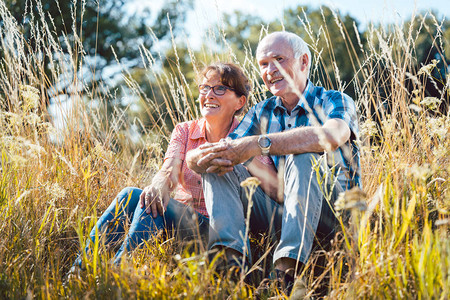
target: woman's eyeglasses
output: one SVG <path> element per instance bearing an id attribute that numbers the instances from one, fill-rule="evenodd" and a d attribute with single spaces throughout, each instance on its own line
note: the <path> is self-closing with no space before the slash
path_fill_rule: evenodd
<path id="1" fill-rule="evenodd" d="M 216 94 L 217 96 L 221 96 L 225 94 L 227 90 L 235 91 L 232 88 L 222 85 L 211 86 L 203 84 L 200 85 L 199 86 L 199 90 L 200 94 L 206 94 L 212 89 L 215 95 Z"/>

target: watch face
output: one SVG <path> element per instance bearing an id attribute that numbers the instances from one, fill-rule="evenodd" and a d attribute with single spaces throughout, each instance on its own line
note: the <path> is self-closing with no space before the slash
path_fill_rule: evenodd
<path id="1" fill-rule="evenodd" d="M 269 138 L 265 137 L 263 137 L 259 140 L 261 141 L 259 142 L 261 147 L 264 148 L 266 148 L 270 146 L 271 144 Z"/>

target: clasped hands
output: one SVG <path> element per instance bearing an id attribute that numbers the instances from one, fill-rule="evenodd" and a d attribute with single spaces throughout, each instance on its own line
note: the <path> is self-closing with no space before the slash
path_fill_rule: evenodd
<path id="1" fill-rule="evenodd" d="M 206 143 L 200 146 L 197 151 L 197 165 L 208 173 L 216 173 L 221 176 L 233 170 L 234 166 L 246 160 L 242 156 L 242 152 L 239 151 L 240 146 L 239 140 L 233 140 L 230 138 L 225 138 L 215 143 Z"/>

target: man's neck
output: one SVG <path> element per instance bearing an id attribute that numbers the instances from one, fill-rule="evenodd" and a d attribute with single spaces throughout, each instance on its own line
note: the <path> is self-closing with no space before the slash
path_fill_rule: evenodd
<path id="1" fill-rule="evenodd" d="M 300 95 L 296 95 L 298 94 L 294 92 L 290 93 L 289 93 L 283 97 L 280 97 L 284 107 L 286 108 L 289 114 L 290 114 L 292 110 L 296 107 L 299 102 L 300 98 Z M 308 84 L 308 79 L 305 83 L 303 88 L 301 88 L 301 92 L 303 95 L 305 91 Z"/>
<path id="2" fill-rule="evenodd" d="M 280 97 L 284 107 L 285 107 L 288 113 L 290 114 L 292 110 L 296 107 L 299 101 L 299 97 L 297 95 L 293 94 L 293 97 Z"/>

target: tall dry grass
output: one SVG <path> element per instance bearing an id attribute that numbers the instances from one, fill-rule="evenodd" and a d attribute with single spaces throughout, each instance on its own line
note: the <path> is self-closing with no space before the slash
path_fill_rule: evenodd
<path id="1" fill-rule="evenodd" d="M 0 0 L 0 37 L 2 58 L 0 72 L 0 139 L 1 143 L 0 224 L 0 298 L 107 298 L 227 298 L 251 298 L 255 288 L 242 283 L 233 284 L 225 277 L 216 276 L 204 252 L 181 246 L 173 239 L 153 241 L 136 251 L 118 268 L 109 263 L 111 254 L 101 246 L 86 263 L 86 269 L 81 276 L 66 281 L 65 275 L 98 216 L 123 186 L 145 186 L 161 163 L 163 151 L 161 144 L 167 143 L 172 124 L 197 117 L 195 84 L 187 80 L 179 62 L 175 60 L 171 72 L 163 72 L 159 66 L 164 54 L 155 57 L 148 49 L 141 48 L 144 70 L 158 91 L 152 95 L 146 94 L 127 69 L 123 74 L 126 89 L 145 105 L 145 116 L 155 125 L 144 127 L 139 119 L 130 118 L 130 106 L 107 115 L 107 103 L 115 98 L 114 94 L 89 85 L 81 75 L 85 67 L 82 42 L 75 25 L 70 35 L 59 39 L 52 34 L 52 23 L 41 9 L 31 20 L 33 45 L 23 37 L 19 25 L 13 20 L 4 4 Z M 436 109 L 443 100 L 448 103 L 450 79 L 446 77 L 440 98 L 426 98 L 425 82 L 432 74 L 433 65 L 415 67 L 415 47 L 417 33 L 410 24 L 387 28 L 369 27 L 368 46 L 348 45 L 355 71 L 356 101 L 361 113 L 361 152 L 363 191 L 353 191 L 341 196 L 335 207 L 337 213 L 352 215 L 333 242 L 333 250 L 325 253 L 328 263 L 321 277 L 313 277 L 310 271 L 316 261 L 314 256 L 303 274 L 311 294 L 326 281 L 329 287 L 327 294 L 330 299 L 367 298 L 396 298 L 445 299 L 449 297 L 450 278 L 449 195 L 450 112 Z M 198 71 L 202 61 L 230 58 L 244 67 L 254 84 L 254 102 L 264 99 L 265 89 L 259 83 L 258 70 L 250 54 L 242 62 L 233 54 L 225 36 L 210 37 L 223 45 L 219 52 L 206 47 L 198 53 L 188 48 L 193 70 Z M 62 83 L 73 107 L 70 111 L 63 111 L 64 99 L 56 96 L 51 99 L 63 118 L 64 126 L 56 128 L 49 118 L 46 105 L 52 94 Z M 313 66 L 319 65 L 330 49 L 312 49 L 316 51 Z M 327 39 L 326 28 L 321 32 L 308 32 L 318 39 Z M 164 115 L 171 121 L 164 124 L 155 117 Z M 433 36 L 437 44 L 446 44 L 441 36 Z M 318 69 L 313 69 L 312 78 L 319 78 Z M 132 133 L 137 128 L 144 133 L 140 137 Z M 50 72 L 43 72 L 50 60 Z M 173 52 L 178 52 L 174 41 Z M 272 296 L 280 293 L 274 289 Z"/>

